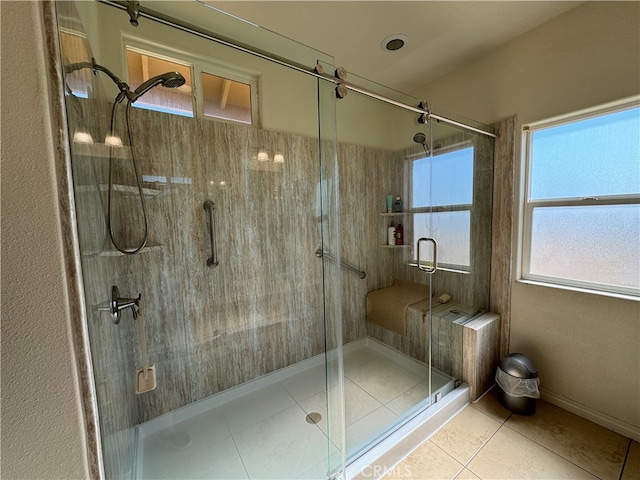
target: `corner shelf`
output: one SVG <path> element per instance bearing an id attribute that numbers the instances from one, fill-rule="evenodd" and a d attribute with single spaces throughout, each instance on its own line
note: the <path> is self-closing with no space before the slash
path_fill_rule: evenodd
<path id="1" fill-rule="evenodd" d="M 382 212 L 381 211 L 380 216 L 384 217 L 388 217 L 405 216 L 410 215 L 413 213 L 404 211 L 402 212 L 391 212 L 393 213 Z"/>
<path id="2" fill-rule="evenodd" d="M 110 257 L 125 256 L 125 254 L 117 250 L 113 249 L 105 250 L 99 253 L 99 256 L 104 257 Z M 162 251 L 163 247 L 162 245 L 147 245 L 141 249 L 139 253 L 147 253 L 157 251 Z"/>
<path id="3" fill-rule="evenodd" d="M 137 186 L 132 186 L 117 184 L 113 184 L 112 188 L 114 192 L 125 194 L 127 196 L 139 195 L 139 191 Z M 92 185 L 80 185 L 73 190 L 78 193 L 90 193 L 95 191 L 95 187 Z M 143 196 L 156 196 L 162 193 L 162 191 L 158 189 L 142 187 Z M 104 192 L 108 191 L 109 187 L 107 184 L 100 184 L 100 191 Z"/>

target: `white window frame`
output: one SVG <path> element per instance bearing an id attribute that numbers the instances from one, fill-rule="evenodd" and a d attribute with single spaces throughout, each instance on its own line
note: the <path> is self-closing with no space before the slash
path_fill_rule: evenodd
<path id="1" fill-rule="evenodd" d="M 545 129 L 573 123 L 598 116 L 640 106 L 640 96 L 627 99 L 538 122 L 522 125 L 523 191 L 521 203 L 520 256 L 518 281 L 532 284 L 636 300 L 640 300 L 640 292 L 632 288 L 614 287 L 610 285 L 535 274 L 530 272 L 532 223 L 534 208 L 578 206 L 602 206 L 640 204 L 640 194 L 618 195 L 610 195 L 594 197 L 572 197 L 537 200 L 530 200 L 531 182 L 532 137 L 534 132 Z"/>
<path id="2" fill-rule="evenodd" d="M 128 58 L 127 52 L 132 51 L 144 55 L 153 57 L 189 68 L 191 72 L 191 84 L 190 86 L 192 90 L 191 99 L 192 110 L 190 115 L 181 115 L 189 118 L 196 118 L 196 100 L 193 94 L 194 88 L 194 66 L 193 62 L 186 60 L 180 55 L 174 56 L 171 55 L 172 52 L 164 49 L 160 46 L 152 45 L 148 45 L 138 41 L 123 38 L 123 59 L 126 82 L 130 84 Z M 152 108 L 144 107 L 139 107 L 150 110 L 159 111 Z M 176 55 L 176 51 L 172 54 Z"/>
<path id="3" fill-rule="evenodd" d="M 122 51 L 124 78 L 128 81 L 127 49 L 190 67 L 191 71 L 191 79 L 193 114 L 192 118 L 205 119 L 213 121 L 227 122 L 244 125 L 251 125 L 260 128 L 261 124 L 259 105 L 259 99 L 260 77 L 259 72 L 247 69 L 227 62 L 219 61 L 213 62 L 207 58 L 191 54 L 181 50 L 151 42 L 134 36 L 122 35 Z M 251 124 L 234 120 L 204 115 L 204 99 L 201 78 L 202 73 L 212 74 L 250 85 L 250 95 L 252 118 Z"/>
<path id="4" fill-rule="evenodd" d="M 199 100 L 196 102 L 197 114 L 198 118 L 219 121 L 237 123 L 245 125 L 249 125 L 258 126 L 260 118 L 258 104 L 258 76 L 231 66 L 220 64 L 214 64 L 210 63 L 196 63 L 194 70 L 194 74 L 197 78 L 194 80 L 196 85 L 196 96 Z M 250 87 L 251 123 L 219 117 L 212 116 L 204 114 L 204 100 L 203 85 L 201 79 L 203 73 L 213 75 L 249 85 Z"/>
<path id="5" fill-rule="evenodd" d="M 413 191 L 411 191 L 411 198 L 410 213 L 415 237 L 415 215 L 427 213 L 430 214 L 452 212 L 468 211 L 469 215 L 470 239 L 469 237 L 470 248 L 473 249 L 471 225 L 473 224 L 473 203 L 465 204 L 440 205 L 421 207 L 414 207 L 413 203 Z M 413 185 L 414 162 L 427 158 L 431 158 L 448 153 L 469 148 L 473 148 L 472 188 L 474 187 L 473 182 L 475 175 L 476 151 L 473 142 L 469 141 L 453 144 L 437 150 L 437 155 L 420 155 L 415 158 L 411 159 L 411 185 Z M 471 274 L 472 262 L 470 257 L 470 265 L 450 264 L 438 261 L 438 269 L 455 273 L 464 274 Z M 416 239 L 412 239 L 412 248 L 414 256 L 417 257 L 417 251 L 413 246 Z M 419 259 L 415 258 L 409 264 L 413 266 L 417 265 Z"/>

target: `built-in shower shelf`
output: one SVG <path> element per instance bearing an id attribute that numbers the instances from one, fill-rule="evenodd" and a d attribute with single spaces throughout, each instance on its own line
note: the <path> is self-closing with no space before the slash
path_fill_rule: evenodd
<path id="1" fill-rule="evenodd" d="M 164 247 L 161 245 L 147 245 L 137 253 L 145 253 L 161 251 Z M 125 256 L 125 254 L 117 250 L 104 250 L 98 255 L 104 257 L 110 257 Z"/>
<path id="2" fill-rule="evenodd" d="M 401 249 L 410 247 L 412 245 L 390 245 L 385 244 L 381 245 L 382 248 L 395 249 Z"/>
<path id="3" fill-rule="evenodd" d="M 129 146 L 113 147 L 100 143 L 90 144 L 74 142 L 71 143 L 71 149 L 73 154 L 86 157 L 103 158 L 125 159 L 130 158 L 131 152 Z"/>
<path id="4" fill-rule="evenodd" d="M 131 196 L 139 194 L 138 187 L 136 186 L 123 185 L 119 184 L 113 184 L 113 191 Z M 78 193 L 88 193 L 95 192 L 95 187 L 92 185 L 81 185 L 76 187 L 74 191 Z M 148 196 L 156 196 L 163 192 L 158 189 L 146 188 L 142 188 L 143 195 Z M 108 191 L 109 186 L 106 184 L 100 184 L 100 191 L 104 192 Z"/>
<path id="5" fill-rule="evenodd" d="M 390 217 L 405 216 L 410 215 L 413 213 L 411 212 L 394 212 L 390 213 L 386 212 L 381 212 L 380 215 L 384 217 Z"/>

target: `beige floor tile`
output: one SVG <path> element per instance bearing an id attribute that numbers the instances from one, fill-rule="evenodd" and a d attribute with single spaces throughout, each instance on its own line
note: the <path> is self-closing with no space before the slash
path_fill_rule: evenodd
<path id="1" fill-rule="evenodd" d="M 503 426 L 480 451 L 466 467 L 481 479 L 594 479 L 598 478 L 529 439 L 507 427 Z"/>
<path id="2" fill-rule="evenodd" d="M 509 427 L 599 477 L 606 480 L 618 480 L 621 472 L 628 443 L 628 439 L 622 436 L 562 409 L 543 401 L 539 401 L 537 405 L 536 414 L 531 416 L 512 415 L 507 421 L 505 425 Z"/>
<path id="3" fill-rule="evenodd" d="M 632 441 L 624 467 L 624 469 L 622 473 L 621 480 L 635 480 L 640 479 L 640 445 L 638 442 Z"/>
<path id="4" fill-rule="evenodd" d="M 476 402 L 471 404 L 472 407 L 480 411 L 502 423 L 511 415 L 511 412 L 503 407 L 498 400 L 499 387 L 496 386 L 483 395 L 481 399 Z"/>
<path id="5" fill-rule="evenodd" d="M 477 476 L 467 469 L 465 468 L 463 471 L 458 474 L 455 478 L 455 480 L 481 480 Z"/>
<path id="6" fill-rule="evenodd" d="M 467 406 L 449 422 L 431 437 L 431 441 L 457 460 L 464 465 L 486 441 L 497 431 L 501 424 L 483 413 L 471 407 Z"/>
<path id="7" fill-rule="evenodd" d="M 458 462 L 453 458 L 430 441 L 426 441 L 398 465 L 389 472 L 383 479 L 388 480 L 399 479 L 410 480 L 442 479 L 451 480 L 464 466 Z"/>

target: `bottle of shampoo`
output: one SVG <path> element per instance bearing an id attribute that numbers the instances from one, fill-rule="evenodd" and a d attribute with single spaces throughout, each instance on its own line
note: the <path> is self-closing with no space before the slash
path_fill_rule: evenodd
<path id="1" fill-rule="evenodd" d="M 387 238 L 388 242 L 388 245 L 393 246 L 396 244 L 396 240 L 395 236 L 396 234 L 396 230 L 393 224 L 393 222 L 391 222 L 389 227 L 388 228 L 388 234 Z"/>
<path id="2" fill-rule="evenodd" d="M 396 228 L 395 241 L 396 246 L 397 245 L 403 245 L 403 228 L 402 226 L 399 222 Z"/>
<path id="3" fill-rule="evenodd" d="M 402 203 L 400 195 L 395 198 L 395 201 L 393 207 L 393 212 L 402 212 Z"/>

